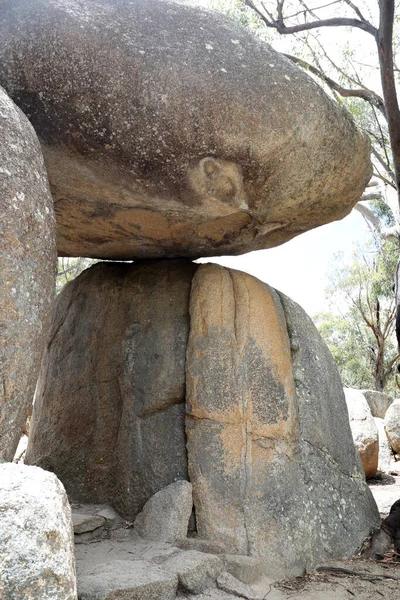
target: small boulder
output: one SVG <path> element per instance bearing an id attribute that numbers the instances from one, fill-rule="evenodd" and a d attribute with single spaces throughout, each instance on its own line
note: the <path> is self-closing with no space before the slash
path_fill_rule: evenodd
<path id="1" fill-rule="evenodd" d="M 371 478 L 376 474 L 378 467 L 379 449 L 378 430 L 365 397 L 361 390 L 350 388 L 344 388 L 351 429 L 355 446 L 359 453 L 362 465 L 366 478 Z"/>
<path id="2" fill-rule="evenodd" d="M 183 591 L 198 594 L 211 587 L 214 587 L 218 577 L 222 572 L 224 567 L 222 560 L 215 555 L 194 551 L 189 551 L 179 554 L 169 559 L 163 563 L 163 569 L 178 576 L 179 585 Z"/>
<path id="3" fill-rule="evenodd" d="M 142 538 L 157 541 L 173 542 L 178 539 L 187 535 L 189 520 L 193 509 L 192 486 L 188 481 L 177 481 L 156 493 L 146 503 L 141 513 L 139 513 L 135 520 L 135 529 Z"/>
<path id="4" fill-rule="evenodd" d="M 391 470 L 392 466 L 393 453 L 385 430 L 384 424 L 384 420 L 381 418 L 373 417 L 378 431 L 379 446 L 378 469 L 379 471 L 387 473 Z"/>
<path id="5" fill-rule="evenodd" d="M 361 390 L 370 408 L 372 416 L 383 419 L 385 416 L 386 412 L 393 401 L 393 398 L 386 394 L 385 393 L 373 390 Z"/>
<path id="6" fill-rule="evenodd" d="M 400 399 L 396 399 L 391 405 L 387 411 L 385 416 L 384 423 L 385 430 L 391 447 L 395 453 L 400 453 Z"/>
<path id="7" fill-rule="evenodd" d="M 75 565 L 71 511 L 64 488 L 55 475 L 39 468 L 5 463 L 0 466 L 0 597 L 9 600 L 54 600 L 76 600 L 77 596 L 76 590 Z"/>
<path id="8" fill-rule="evenodd" d="M 96 515 L 91 515 L 79 513 L 74 512 L 72 516 L 74 533 L 77 534 L 81 534 L 87 532 L 91 532 L 100 527 L 103 527 L 106 521 L 104 517 Z"/>

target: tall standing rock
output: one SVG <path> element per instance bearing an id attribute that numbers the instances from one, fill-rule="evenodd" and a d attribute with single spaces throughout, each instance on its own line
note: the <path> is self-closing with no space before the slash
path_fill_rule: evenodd
<path id="1" fill-rule="evenodd" d="M 198 268 L 193 281 L 190 306 L 191 324 L 187 355 L 187 420 L 189 477 L 192 484 L 198 532 L 202 537 L 223 540 L 229 551 L 261 557 L 267 569 L 276 577 L 295 575 L 325 559 L 351 554 L 379 518 L 374 501 L 365 483 L 360 463 L 353 446 L 341 380 L 332 358 L 311 320 L 298 305 L 249 275 L 214 265 L 205 265 Z"/>
<path id="2" fill-rule="evenodd" d="M 49 343 L 44 357 L 42 373 L 39 379 L 26 461 L 56 472 L 73 498 L 80 501 L 110 503 L 124 516 L 133 519 L 153 494 L 177 480 L 187 479 L 187 464 L 184 425 L 185 377 L 185 356 L 189 325 L 188 311 L 191 279 L 196 266 L 186 261 L 166 261 L 129 265 L 104 263 L 95 265 L 66 286 L 58 299 Z"/>
<path id="3" fill-rule="evenodd" d="M 298 430 L 289 341 L 287 337 L 284 314 L 274 291 L 249 275 L 214 265 L 199 266 L 193 282 L 190 307 L 191 325 L 187 356 L 187 419 L 186 424 L 188 440 L 189 476 L 192 483 L 198 530 L 201 537 L 222 540 L 232 553 L 246 554 L 259 551 L 265 544 L 266 527 L 273 536 L 272 515 L 268 516 L 265 511 L 282 500 L 276 497 L 277 476 L 290 467 L 296 453 Z M 259 526 L 264 518 L 265 527 Z"/>
<path id="4" fill-rule="evenodd" d="M 62 255 L 118 259 L 209 256 L 240 253 L 278 245 L 305 231 L 345 216 L 358 200 L 372 173 L 367 139 L 356 128 L 348 113 L 336 104 L 301 69 L 226 16 L 168 0 L 16 0 L 0 3 L 0 83 L 30 118 L 41 140 L 56 207 L 58 252 Z"/>
<path id="5" fill-rule="evenodd" d="M 0 459 L 10 461 L 14 456 L 33 398 L 43 349 L 50 324 L 50 311 L 54 295 L 56 266 L 55 225 L 52 200 L 40 146 L 34 131 L 28 120 L 0 87 Z"/>

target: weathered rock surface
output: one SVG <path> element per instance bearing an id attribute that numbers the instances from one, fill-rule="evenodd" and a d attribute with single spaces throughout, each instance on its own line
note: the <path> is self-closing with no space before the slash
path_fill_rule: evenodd
<path id="1" fill-rule="evenodd" d="M 384 420 L 380 418 L 375 417 L 374 420 L 377 428 L 378 434 L 379 446 L 378 469 L 379 471 L 388 473 L 392 468 L 392 463 L 394 459 L 392 450 L 385 430 L 384 424 Z"/>
<path id="2" fill-rule="evenodd" d="M 251 584 L 260 579 L 264 572 L 262 562 L 257 557 L 242 555 L 224 555 L 224 562 L 227 572 L 243 583 L 247 584 Z"/>
<path id="3" fill-rule="evenodd" d="M 372 477 L 377 473 L 379 455 L 379 447 L 378 430 L 367 401 L 362 391 L 351 388 L 344 389 L 349 416 L 351 429 L 355 446 L 358 450 L 365 475 L 368 479 Z"/>
<path id="4" fill-rule="evenodd" d="M 82 575 L 78 580 L 78 592 L 80 600 L 175 600 L 177 587 L 177 576 L 166 572 L 146 561 L 109 560 L 105 563 L 93 565 L 90 574 Z"/>
<path id="5" fill-rule="evenodd" d="M 162 565 L 163 569 L 178 576 L 179 584 L 180 588 L 184 591 L 198 594 L 211 587 L 215 587 L 216 580 L 223 570 L 224 566 L 222 560 L 214 555 L 190 550 L 181 553 L 167 560 Z"/>
<path id="6" fill-rule="evenodd" d="M 384 423 L 385 430 L 391 447 L 395 453 L 400 453 L 400 399 L 396 399 L 391 405 L 387 411 L 385 416 Z"/>
<path id="7" fill-rule="evenodd" d="M 55 228 L 53 205 L 39 142 L 28 120 L 0 87 L 0 314 L 0 459 L 11 461 L 18 445 L 33 399 L 42 353 L 50 324 L 49 317 L 54 294 L 56 265 Z"/>
<path id="8" fill-rule="evenodd" d="M 190 309 L 191 321 L 187 355 L 187 421 L 189 477 L 192 484 L 198 532 L 201 537 L 223 540 L 231 552 L 260 556 L 274 577 L 295 574 L 327 558 L 352 552 L 359 543 L 361 531 L 365 533 L 378 521 L 377 509 L 363 478 L 359 461 L 353 446 L 341 381 L 330 354 L 311 321 L 298 305 L 249 275 L 210 264 L 199 266 L 193 279 Z"/>
<path id="9" fill-rule="evenodd" d="M 188 481 L 178 481 L 159 491 L 147 501 L 143 509 L 138 515 L 135 520 L 135 528 L 137 532 L 142 538 L 157 541 L 173 542 L 179 538 L 186 537 L 188 530 L 188 526 L 193 507 L 192 486 Z"/>
<path id="10" fill-rule="evenodd" d="M 27 459 L 53 468 L 73 495 L 110 503 L 131 522 L 151 496 L 177 479 L 191 480 L 198 536 L 228 553 L 256 556 L 274 578 L 296 575 L 324 560 L 352 553 L 380 518 L 366 483 L 352 439 L 341 381 L 330 353 L 308 316 L 293 302 L 249 275 L 210 264 L 200 266 L 181 260 L 121 265 L 99 264 L 85 272 L 62 292 L 58 299 L 52 333 L 38 387 Z"/>
<path id="11" fill-rule="evenodd" d="M 377 418 L 384 419 L 387 410 L 392 403 L 394 399 L 385 393 L 373 390 L 361 390 L 370 408 L 372 416 Z"/>
<path id="12" fill-rule="evenodd" d="M 106 521 L 105 518 L 98 515 L 90 515 L 81 513 L 73 512 L 72 517 L 73 525 L 73 529 L 75 534 L 81 534 L 87 532 L 91 532 L 100 527 L 103 527 Z"/>
<path id="13" fill-rule="evenodd" d="M 0 597 L 6 600 L 77 600 L 71 512 L 65 490 L 55 475 L 34 467 L 5 463 L 0 466 Z"/>
<path id="14" fill-rule="evenodd" d="M 244 583 L 243 583 L 230 574 L 225 572 L 224 572 L 218 577 L 217 582 L 218 588 L 228 593 L 231 593 L 235 596 L 249 600 L 260 600 L 260 596 L 259 596 L 253 591 L 251 587 Z"/>
<path id="15" fill-rule="evenodd" d="M 355 127 L 348 114 L 335 103 L 303 71 L 226 16 L 166 0 L 94 0 L 85 4 L 78 0 L 15 0 L 0 4 L 0 82 L 32 122 L 41 139 L 56 209 L 58 250 L 60 254 L 119 259 L 224 255 L 275 246 L 305 231 L 348 214 L 371 176 L 368 141 Z"/>
<path id="16" fill-rule="evenodd" d="M 179 539 L 175 541 L 175 546 L 183 550 L 193 550 L 210 554 L 221 555 L 226 552 L 226 548 L 222 542 L 215 540 L 203 539 L 196 536 L 196 537 L 179 538 Z"/>
<path id="17" fill-rule="evenodd" d="M 197 266 L 186 261 L 166 261 L 131 265 L 100 263 L 86 271 L 64 289 L 57 301 L 51 334 L 38 384 L 26 462 L 40 465 L 57 473 L 74 501 L 110 503 L 125 519 L 133 520 L 152 495 L 178 479 L 188 479 L 184 423 L 185 379 L 185 356 L 189 325 L 189 297 L 192 274 Z"/>

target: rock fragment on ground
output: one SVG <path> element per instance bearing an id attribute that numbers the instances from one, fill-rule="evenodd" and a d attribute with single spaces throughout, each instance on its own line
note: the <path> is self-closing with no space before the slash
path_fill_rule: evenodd
<path id="1" fill-rule="evenodd" d="M 194 551 L 186 551 L 169 559 L 161 566 L 170 573 L 174 573 L 178 576 L 180 588 L 185 591 L 198 594 L 211 587 L 215 587 L 215 583 L 218 577 L 224 568 L 222 560 L 216 556 Z"/>
<path id="2" fill-rule="evenodd" d="M 87 532 L 91 532 L 98 528 L 103 527 L 106 521 L 104 517 L 96 515 L 91 515 L 74 512 L 73 511 L 72 515 L 74 534 L 81 534 Z"/>
<path id="3" fill-rule="evenodd" d="M 259 596 L 254 592 L 250 586 L 238 580 L 234 576 L 227 572 L 223 572 L 217 579 L 217 587 L 226 592 L 247 600 L 261 600 Z"/>
<path id="4" fill-rule="evenodd" d="M 136 518 L 134 523 L 136 531 L 142 538 L 157 541 L 173 542 L 178 539 L 186 536 L 188 531 L 188 526 L 193 507 L 192 486 L 188 481 L 177 481 L 159 491 L 147 501 L 143 509 Z"/>

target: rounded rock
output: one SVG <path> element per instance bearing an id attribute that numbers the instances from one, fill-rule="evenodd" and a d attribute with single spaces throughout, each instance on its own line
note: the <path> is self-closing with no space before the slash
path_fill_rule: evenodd
<path id="1" fill-rule="evenodd" d="M 368 139 L 357 130 L 348 113 L 331 100 L 307 74 L 250 32 L 221 14 L 166 0 L 94 0 L 82 4 L 81 0 L 14 0 L 0 5 L 0 82 L 31 120 L 41 140 L 56 208 L 58 254 L 113 259 L 208 256 L 234 254 L 276 246 L 312 228 L 345 217 L 358 200 L 371 175 Z"/>

